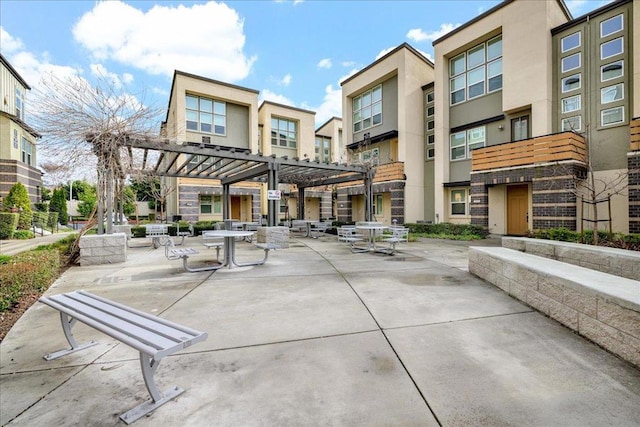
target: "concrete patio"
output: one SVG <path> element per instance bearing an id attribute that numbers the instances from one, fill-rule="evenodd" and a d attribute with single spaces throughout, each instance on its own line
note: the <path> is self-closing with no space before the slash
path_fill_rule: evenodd
<path id="1" fill-rule="evenodd" d="M 208 333 L 209 339 L 163 360 L 155 377 L 161 390 L 176 385 L 186 389 L 185 393 L 134 424 L 138 426 L 180 425 L 255 426 L 640 426 L 640 371 L 555 322 L 467 272 L 467 242 L 428 240 L 401 245 L 395 256 L 352 253 L 329 234 L 318 239 L 292 239 L 290 248 L 271 252 L 266 265 L 197 273 L 184 272 L 180 261 L 167 261 L 162 250 L 144 246 L 145 240 L 133 239 L 126 264 L 70 268 L 48 291 L 48 295 L 82 289 Z M 37 303 L 22 317 L 0 345 L 0 424 L 14 426 L 55 425 L 124 425 L 117 416 L 147 399 L 137 352 L 79 323 L 74 329 L 78 341 L 98 340 L 98 345 L 47 363 L 41 355 L 67 346 L 56 311 Z M 187 238 L 187 246 L 200 250 L 189 262 L 215 258 L 215 251 L 202 248 L 200 238 Z M 238 243 L 239 260 L 261 258 L 262 252 L 248 243 Z M 500 245 L 499 239 L 490 239 L 470 245 Z"/>

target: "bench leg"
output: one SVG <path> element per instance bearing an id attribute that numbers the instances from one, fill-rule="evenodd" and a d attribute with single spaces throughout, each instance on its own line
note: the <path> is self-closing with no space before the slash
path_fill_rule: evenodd
<path id="1" fill-rule="evenodd" d="M 215 265 L 216 266 L 198 267 L 196 268 L 188 266 L 187 262 L 188 258 L 188 256 L 184 256 L 182 257 L 183 261 L 183 266 L 186 271 L 191 272 L 213 271 L 217 270 L 223 267 L 225 266 L 223 264 Z"/>
<path id="2" fill-rule="evenodd" d="M 76 319 L 69 317 L 66 313 L 60 312 L 60 317 L 63 331 L 67 340 L 71 347 L 70 349 L 64 349 L 51 353 L 43 355 L 45 360 L 49 361 L 80 350 L 93 346 L 98 343 L 94 341 L 90 341 L 86 343 L 79 345 L 73 336 L 72 329 L 76 322 Z"/>
<path id="3" fill-rule="evenodd" d="M 232 262 L 234 266 L 240 267 L 253 266 L 262 265 L 266 262 L 268 257 L 268 253 L 270 249 L 266 248 L 264 250 L 265 254 L 264 259 L 260 261 L 254 262 L 250 262 L 241 264 L 236 262 L 235 257 L 235 252 L 233 253 Z"/>
<path id="4" fill-rule="evenodd" d="M 167 390 L 163 393 L 159 392 L 154 380 L 154 375 L 160 362 L 155 360 L 151 357 L 143 353 L 140 353 L 140 363 L 143 376 L 146 387 L 151 397 L 152 398 L 121 415 L 120 419 L 128 425 L 151 412 L 184 392 L 184 389 L 177 387 L 173 387 Z"/>

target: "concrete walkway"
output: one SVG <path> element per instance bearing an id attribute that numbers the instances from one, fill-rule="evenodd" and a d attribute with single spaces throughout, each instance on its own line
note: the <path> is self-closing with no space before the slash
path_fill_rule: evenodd
<path id="1" fill-rule="evenodd" d="M 138 426 L 188 425 L 200 426 L 640 426 L 640 371 L 467 272 L 467 243 L 433 240 L 404 244 L 395 256 L 351 253 L 346 245 L 337 243 L 334 235 L 315 239 L 293 239 L 289 249 L 271 252 L 266 265 L 199 273 L 183 272 L 180 261 L 167 261 L 161 249 L 155 250 L 134 240 L 125 264 L 70 268 L 47 292 L 53 294 L 83 289 L 208 333 L 209 339 L 163 360 L 155 377 L 161 390 L 178 384 L 187 392 L 134 424 Z M 74 330 L 79 342 L 96 338 L 98 345 L 47 363 L 41 355 L 66 346 L 57 311 L 38 303 L 23 316 L 0 345 L 0 424 L 13 426 L 56 425 L 122 426 L 118 416 L 148 398 L 135 351 L 79 323 Z M 261 258 L 263 252 L 246 243 L 238 243 L 238 260 Z M 214 258 L 216 253 L 202 248 L 199 238 L 188 238 L 187 245 L 201 251 L 194 261 Z M 472 244 L 500 244 L 497 239 Z"/>
<path id="2" fill-rule="evenodd" d="M 69 232 L 63 232 L 52 234 L 46 234 L 42 236 L 37 235 L 34 239 L 18 240 L 0 240 L 0 254 L 7 255 L 14 255 L 18 253 L 30 250 L 42 245 L 54 243 L 59 240 L 75 232 L 70 230 Z"/>

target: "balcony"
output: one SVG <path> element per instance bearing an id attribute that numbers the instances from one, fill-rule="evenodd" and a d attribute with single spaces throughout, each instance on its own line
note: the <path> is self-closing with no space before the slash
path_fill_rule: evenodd
<path id="1" fill-rule="evenodd" d="M 631 120 L 630 127 L 630 151 L 640 151 L 640 117 Z"/>
<path id="2" fill-rule="evenodd" d="M 485 147 L 473 150 L 472 155 L 472 171 L 482 171 L 501 168 L 523 166 L 530 166 L 543 163 L 573 160 L 586 164 L 586 145 L 582 136 L 572 132 L 563 132 L 514 142 Z"/>

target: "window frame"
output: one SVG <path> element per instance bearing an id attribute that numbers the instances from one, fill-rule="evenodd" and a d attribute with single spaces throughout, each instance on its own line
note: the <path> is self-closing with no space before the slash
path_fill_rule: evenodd
<path id="1" fill-rule="evenodd" d="M 216 99 L 192 94 L 186 92 L 185 99 L 185 126 L 187 132 L 196 132 L 221 136 L 227 136 L 227 103 Z M 189 98 L 195 99 L 197 105 L 197 109 L 189 107 Z M 211 102 L 210 112 L 202 105 Z M 195 114 L 196 120 L 189 120 L 189 113 Z M 202 120 L 205 116 L 210 116 L 210 123 Z M 195 122 L 196 128 L 190 128 L 189 122 Z M 210 130 L 203 129 L 203 124 L 210 125 Z M 218 126 L 222 128 L 221 132 L 217 131 Z M 218 108 L 223 108 L 222 113 Z M 222 124 L 216 124 L 221 121 L 222 119 Z"/>
<path id="2" fill-rule="evenodd" d="M 29 141 L 25 136 L 21 137 L 21 162 L 30 166 L 34 166 L 33 164 L 34 144 Z"/>
<path id="3" fill-rule="evenodd" d="M 624 77 L 624 59 L 620 59 L 603 65 L 600 68 L 600 82 L 604 82 L 612 80 L 619 78 Z M 620 63 L 620 75 L 612 77 L 610 77 L 606 79 L 604 77 L 604 68 L 611 66 L 618 63 Z"/>
<path id="4" fill-rule="evenodd" d="M 624 106 L 616 106 L 610 108 L 601 110 L 600 114 L 601 118 L 601 126 L 604 127 L 614 126 L 622 124 L 625 122 L 625 117 Z M 615 110 L 620 110 L 621 112 L 621 120 L 613 122 L 605 123 L 604 119 L 605 113 L 609 112 Z"/>
<path id="5" fill-rule="evenodd" d="M 561 113 L 564 114 L 570 113 L 581 110 L 581 94 L 575 94 L 561 99 Z M 570 100 L 574 101 L 577 100 L 577 103 L 575 103 L 575 108 L 571 109 L 566 108 Z"/>
<path id="6" fill-rule="evenodd" d="M 287 118 L 273 115 L 271 118 L 271 145 L 282 148 L 297 149 L 298 133 L 299 126 L 297 121 Z M 284 126 L 284 128 L 281 127 L 281 121 Z M 274 121 L 276 122 L 276 126 L 274 128 Z M 293 130 L 291 130 L 291 125 L 293 125 Z M 285 144 L 282 144 L 283 140 Z"/>
<path id="7" fill-rule="evenodd" d="M 451 189 L 449 193 L 449 205 L 450 215 L 458 217 L 463 216 L 468 216 L 468 206 L 467 199 L 468 201 L 467 193 L 467 189 L 462 188 L 457 188 L 455 189 Z M 465 213 L 454 213 L 454 205 L 462 205 Z M 461 200 L 456 200 L 456 196 L 453 194 L 462 194 Z"/>
<path id="8" fill-rule="evenodd" d="M 580 69 L 582 65 L 582 60 L 581 53 L 583 52 L 577 52 L 575 53 L 561 58 L 561 71 L 562 73 L 566 73 L 577 69 Z M 567 60 L 574 57 L 578 57 L 578 62 L 576 66 L 574 66 L 571 68 L 565 68 L 565 60 Z"/>
<path id="9" fill-rule="evenodd" d="M 209 194 L 199 194 L 198 197 L 199 214 L 202 215 L 206 215 L 213 214 L 213 196 Z M 208 205 L 208 212 L 203 209 L 203 208 L 207 207 Z"/>
<path id="10" fill-rule="evenodd" d="M 318 161 L 327 163 L 331 161 L 331 138 L 326 136 L 320 135 L 316 135 L 314 142 L 315 161 Z"/>
<path id="11" fill-rule="evenodd" d="M 581 73 L 577 73 L 570 76 L 565 77 L 561 79 L 561 92 L 563 93 L 567 93 L 572 91 L 581 89 L 583 87 L 581 86 L 582 80 Z M 578 78 L 578 83 L 579 83 L 578 87 L 565 90 L 565 81 L 566 81 L 577 76 Z"/>
<path id="12" fill-rule="evenodd" d="M 576 115 L 578 116 L 574 116 L 563 118 L 561 121 L 561 128 L 563 132 L 572 131 L 577 132 L 582 130 L 582 124 L 581 115 Z M 579 123 L 579 125 L 577 128 L 573 128 L 565 129 L 565 123 L 569 123 L 570 119 L 571 121 L 573 119 L 578 119 Z"/>
<path id="13" fill-rule="evenodd" d="M 624 54 L 625 50 L 624 49 L 624 37 L 622 36 L 607 41 L 600 44 L 600 60 L 604 60 L 620 55 Z M 609 55 L 608 56 L 604 56 L 604 47 L 618 41 L 620 42 L 620 51 Z"/>
<path id="14" fill-rule="evenodd" d="M 378 84 L 370 89 L 352 98 L 352 123 L 353 133 L 359 132 L 383 124 L 383 84 Z M 377 108 L 380 112 L 373 113 Z M 368 126 L 364 123 L 369 120 Z"/>
<path id="15" fill-rule="evenodd" d="M 560 39 L 561 53 L 569 52 L 570 51 L 577 48 L 581 47 L 581 31 L 579 30 Z M 576 45 L 571 47 L 565 48 L 564 44 L 565 40 L 567 40 L 573 37 L 576 35 L 578 40 Z"/>
<path id="16" fill-rule="evenodd" d="M 603 105 L 624 100 L 625 99 L 624 92 L 624 83 L 620 82 L 622 83 L 616 83 L 612 85 L 604 87 L 601 88 L 601 90 L 600 103 Z M 618 86 L 620 87 L 619 94 L 620 92 L 621 96 L 620 98 L 612 99 L 614 100 L 605 101 L 603 97 L 604 91 L 608 89 L 611 89 Z"/>
<path id="17" fill-rule="evenodd" d="M 624 14 L 622 13 L 617 15 L 610 18 L 604 20 L 600 22 L 600 37 L 603 38 L 607 37 L 613 34 L 615 34 L 624 30 Z M 606 34 L 603 34 L 603 25 L 618 18 L 620 18 L 620 28 L 610 32 Z"/>

